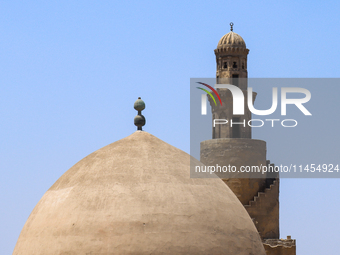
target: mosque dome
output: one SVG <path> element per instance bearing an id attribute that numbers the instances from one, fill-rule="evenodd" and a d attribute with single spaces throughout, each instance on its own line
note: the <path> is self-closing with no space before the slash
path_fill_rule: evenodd
<path id="1" fill-rule="evenodd" d="M 84 254 L 212 254 L 266 255 L 259 235 L 248 213 L 230 189 L 219 179 L 190 178 L 190 155 L 172 146 L 144 131 L 136 131 L 132 135 L 99 149 L 81 160 L 60 177 L 44 195 L 33 210 L 22 230 L 14 250 L 14 255 L 29 254 L 39 255 Z M 197 160 L 197 166 L 202 164 Z"/>

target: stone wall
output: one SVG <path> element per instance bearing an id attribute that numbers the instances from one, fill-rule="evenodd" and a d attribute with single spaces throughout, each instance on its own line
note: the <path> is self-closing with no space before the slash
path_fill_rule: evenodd
<path id="1" fill-rule="evenodd" d="M 279 239 L 279 179 L 276 179 L 269 187 L 264 190 L 264 192 L 259 192 L 257 196 L 254 197 L 254 200 L 250 201 L 248 205 L 245 205 L 245 208 L 248 212 L 250 216 L 253 220 L 256 227 L 262 239 Z"/>
<path id="2" fill-rule="evenodd" d="M 243 166 L 257 166 L 266 165 L 266 144 L 263 140 L 258 140 L 242 138 L 237 139 L 227 138 L 222 138 L 218 139 L 212 139 L 201 142 L 200 161 L 207 166 L 216 166 L 217 164 L 222 167 L 230 165 L 235 166 L 238 171 Z M 239 199 L 243 205 L 247 204 L 258 194 L 259 190 L 263 190 L 265 188 L 266 180 L 266 175 L 256 173 L 254 174 L 236 172 L 234 173 L 216 173 L 229 187 Z M 251 178 L 255 176 L 260 178 Z"/>
<path id="3" fill-rule="evenodd" d="M 287 239 L 269 239 L 265 240 L 263 244 L 267 255 L 296 255 L 296 240 L 290 238 L 292 237 L 288 236 Z"/>

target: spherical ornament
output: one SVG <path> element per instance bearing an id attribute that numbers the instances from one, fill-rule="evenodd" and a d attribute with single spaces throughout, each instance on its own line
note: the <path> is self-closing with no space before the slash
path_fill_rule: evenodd
<path id="1" fill-rule="evenodd" d="M 145 104 L 143 100 L 142 101 L 140 97 L 135 101 L 134 105 L 134 109 L 138 111 L 141 111 L 145 109 Z"/>
<path id="2" fill-rule="evenodd" d="M 145 125 L 146 121 L 144 116 L 142 115 L 137 115 L 134 119 L 134 123 L 137 127 L 141 127 Z"/>

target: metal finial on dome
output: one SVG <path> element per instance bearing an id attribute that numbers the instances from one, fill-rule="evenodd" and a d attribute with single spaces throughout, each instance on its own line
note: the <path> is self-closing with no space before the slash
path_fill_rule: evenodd
<path id="1" fill-rule="evenodd" d="M 141 97 L 138 97 L 134 104 L 134 109 L 138 111 L 137 117 L 136 115 L 134 119 L 134 123 L 137 127 L 137 130 L 142 130 L 142 126 L 144 126 L 146 122 L 146 121 L 145 117 L 141 114 L 141 111 L 145 109 L 145 104 L 143 100 L 141 100 Z"/>
<path id="2" fill-rule="evenodd" d="M 230 22 L 230 30 L 233 31 L 233 27 L 234 23 L 232 22 Z"/>

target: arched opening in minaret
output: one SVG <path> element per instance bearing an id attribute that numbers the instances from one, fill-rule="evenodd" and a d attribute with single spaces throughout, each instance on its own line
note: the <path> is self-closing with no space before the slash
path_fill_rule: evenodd
<path id="1" fill-rule="evenodd" d="M 228 67 L 228 66 L 227 62 L 224 62 L 224 69 L 227 69 Z"/>
<path id="2" fill-rule="evenodd" d="M 232 77 L 232 85 L 239 86 L 239 82 L 237 81 L 239 81 L 238 77 L 239 79 L 239 75 L 237 74 L 233 74 Z"/>
<path id="3" fill-rule="evenodd" d="M 235 62 L 233 62 L 233 68 L 237 68 L 237 63 Z"/>

